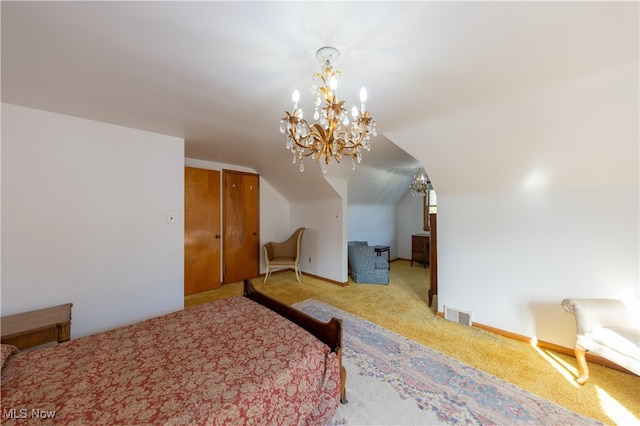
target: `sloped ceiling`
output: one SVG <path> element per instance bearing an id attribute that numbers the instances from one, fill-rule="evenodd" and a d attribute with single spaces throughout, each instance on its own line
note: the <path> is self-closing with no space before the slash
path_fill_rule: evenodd
<path id="1" fill-rule="evenodd" d="M 246 166 L 255 169 L 291 201 L 332 196 L 333 191 L 312 163 L 301 174 L 284 147 L 283 136 L 278 132 L 279 120 L 289 108 L 292 89 L 300 88 L 305 105 L 312 73 L 318 69 L 314 51 L 328 44 L 342 51 L 336 67 L 343 71 L 341 94 L 350 106 L 356 102 L 360 85 L 366 86 L 369 93 L 368 107 L 378 124 L 379 136 L 355 173 L 347 163 L 329 172 L 345 177 L 362 203 L 382 196 L 371 180 L 384 180 L 391 186 L 387 201 L 405 194 L 409 177 L 396 177 L 392 170 L 411 169 L 427 158 L 435 165 L 452 159 L 432 148 L 428 153 L 419 146 L 429 134 L 425 123 L 523 92 L 531 92 L 638 60 L 638 2 L 164 2 L 2 2 L 2 101 L 185 138 L 187 157 Z M 484 154 L 469 138 L 448 138 L 447 152 L 474 152 L 473 162 L 481 162 Z M 441 182 L 442 189 L 456 191 L 454 183 Z M 412 156 L 397 146 L 411 147 Z"/>

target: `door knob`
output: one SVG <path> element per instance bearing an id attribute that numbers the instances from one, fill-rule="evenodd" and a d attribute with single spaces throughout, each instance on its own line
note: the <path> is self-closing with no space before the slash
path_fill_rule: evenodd
<path id="1" fill-rule="evenodd" d="M 220 239 L 222 237 L 219 235 L 215 235 L 216 240 L 217 239 Z"/>
<path id="2" fill-rule="evenodd" d="M 253 236 L 259 235 L 257 233 L 257 232 L 253 232 Z"/>

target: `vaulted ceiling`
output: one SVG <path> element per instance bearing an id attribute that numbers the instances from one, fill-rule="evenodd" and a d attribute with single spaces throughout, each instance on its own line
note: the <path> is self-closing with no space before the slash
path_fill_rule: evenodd
<path id="1" fill-rule="evenodd" d="M 310 105 L 309 87 L 312 75 L 319 67 L 314 51 L 329 44 L 342 52 L 335 66 L 343 71 L 341 93 L 350 105 L 356 103 L 360 85 L 366 86 L 369 94 L 368 108 L 376 120 L 380 134 L 354 173 L 349 162 L 331 168 L 329 174 L 343 176 L 362 190 L 353 192 L 368 200 L 382 195 L 361 182 L 381 180 L 397 185 L 397 191 L 405 191 L 413 168 L 427 155 L 411 155 L 398 146 L 411 147 L 412 154 L 421 150 L 420 124 L 478 105 L 535 90 L 637 60 L 637 3 L 618 8 L 607 2 L 146 2 L 2 2 L 2 101 L 185 138 L 187 157 L 246 166 L 255 169 L 288 198 L 295 200 L 331 196 L 331 187 L 319 184 L 323 173 L 309 164 L 301 174 L 284 147 L 284 137 L 278 131 L 280 117 L 291 108 L 290 95 L 295 87 L 302 92 L 302 105 Z M 475 152 L 474 141 L 460 138 L 452 149 L 460 153 Z M 427 157 L 438 159 L 438 150 L 431 150 Z"/>

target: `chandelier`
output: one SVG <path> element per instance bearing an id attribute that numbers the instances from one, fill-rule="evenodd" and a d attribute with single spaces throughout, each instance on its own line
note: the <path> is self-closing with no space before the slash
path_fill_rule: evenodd
<path id="1" fill-rule="evenodd" d="M 318 123 L 310 124 L 303 117 L 303 110 L 297 106 L 301 94 L 295 89 L 292 96 L 293 106 L 292 113 L 286 112 L 286 116 L 280 121 L 280 132 L 287 135 L 286 147 L 293 155 L 293 163 L 299 162 L 299 171 L 304 172 L 303 157 L 309 156 L 321 164 L 322 170 L 325 174 L 331 158 L 333 158 L 339 163 L 343 156 L 351 157 L 353 170 L 362 159 L 362 150 L 370 151 L 370 138 L 377 135 L 375 122 L 370 116 L 366 108 L 367 91 L 363 86 L 360 92 L 361 110 L 354 105 L 350 114 L 344 108 L 345 101 L 338 100 L 337 93 L 339 70 L 334 70 L 331 63 L 339 58 L 340 52 L 332 47 L 322 47 L 316 53 L 316 57 L 323 65 L 320 71 L 314 74 L 310 92 L 315 96 L 314 104 L 314 119 Z"/>
<path id="2" fill-rule="evenodd" d="M 425 196 L 431 188 L 431 183 L 424 169 L 422 168 L 418 168 L 412 182 L 411 181 L 410 187 L 412 195 L 417 196 Z"/>

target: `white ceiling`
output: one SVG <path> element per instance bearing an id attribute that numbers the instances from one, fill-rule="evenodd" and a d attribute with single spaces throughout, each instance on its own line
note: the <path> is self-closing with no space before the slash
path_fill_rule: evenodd
<path id="1" fill-rule="evenodd" d="M 637 16 L 628 17 L 638 7 L 611 7 L 609 2 L 107 2 L 2 2 L 2 101 L 185 138 L 185 154 L 189 157 L 253 167 L 288 198 L 323 197 L 333 193 L 327 185 L 317 185 L 322 173 L 309 163 L 301 175 L 284 147 L 284 137 L 278 132 L 279 120 L 289 108 L 292 89 L 299 88 L 306 102 L 312 74 L 320 67 L 314 55 L 319 46 L 332 45 L 342 52 L 336 65 L 343 72 L 341 92 L 349 105 L 356 103 L 360 85 L 366 86 L 369 94 L 368 108 L 378 123 L 379 134 L 355 174 L 350 167 L 332 168 L 330 174 L 394 181 L 404 189 L 411 174 L 392 180 L 393 171 L 414 167 L 420 163 L 386 137 L 456 110 L 548 86 L 629 62 L 629 44 L 618 42 L 637 32 Z"/>

